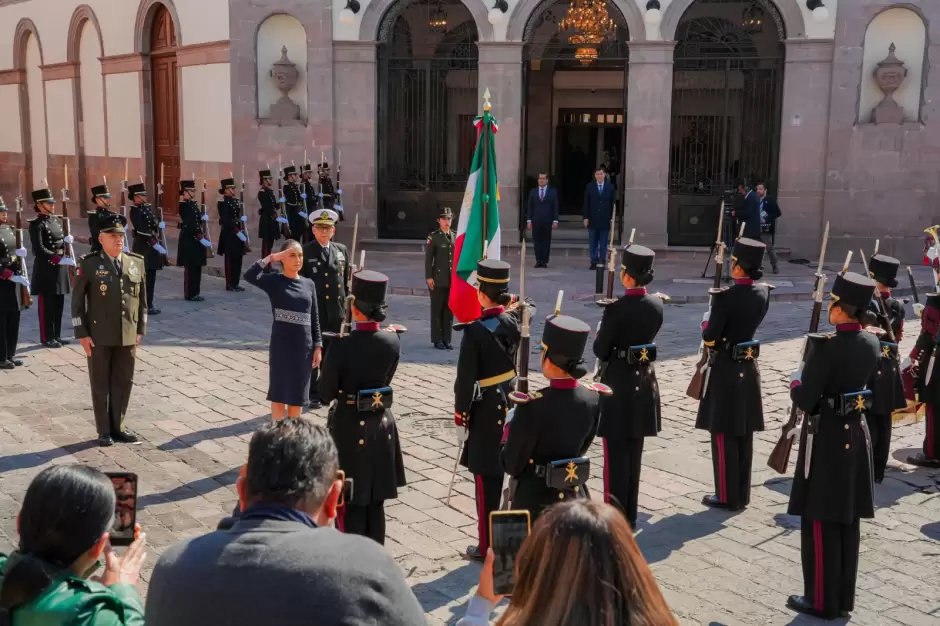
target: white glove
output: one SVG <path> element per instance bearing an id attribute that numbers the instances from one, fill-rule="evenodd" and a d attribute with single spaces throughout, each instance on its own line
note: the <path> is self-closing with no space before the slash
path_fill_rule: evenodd
<path id="1" fill-rule="evenodd" d="M 710 317 L 710 311 L 706 311 L 703 315 L 702 322 L 708 322 Z"/>
<path id="2" fill-rule="evenodd" d="M 927 250 L 926 255 L 927 257 L 932 260 L 937 258 L 938 257 L 938 253 L 934 246 L 932 246 Z"/>
<path id="3" fill-rule="evenodd" d="M 164 221 L 162 221 L 158 224 L 158 228 L 162 230 L 166 228 L 166 225 Z"/>
<path id="4" fill-rule="evenodd" d="M 801 383 L 802 368 L 795 370 L 790 374 L 790 378 L 791 386 L 795 382 Z"/>
<path id="5" fill-rule="evenodd" d="M 457 428 L 457 436 L 458 444 L 462 444 L 466 442 L 468 438 L 469 434 L 467 428 Z"/>
<path id="6" fill-rule="evenodd" d="M 22 248 L 17 248 L 15 251 L 15 255 L 18 257 L 23 258 L 27 257 L 27 251 L 26 249 L 21 247 Z"/>
<path id="7" fill-rule="evenodd" d="M 324 195 L 321 191 L 319 194 L 318 192 L 318 197 L 321 198 L 325 197 L 324 196 Z"/>
<path id="8" fill-rule="evenodd" d="M 30 286 L 29 282 L 26 278 L 18 274 L 14 274 L 10 280 L 13 282 L 21 285 L 28 289 Z"/>
<path id="9" fill-rule="evenodd" d="M 63 239 L 64 243 L 69 244 L 73 244 L 74 240 L 73 236 L 69 235 L 66 235 Z"/>
<path id="10" fill-rule="evenodd" d="M 925 306 L 919 303 L 914 303 L 912 306 L 915 314 L 918 318 L 922 317 Z"/>
<path id="11" fill-rule="evenodd" d="M 201 216 L 201 220 L 205 222 L 209 222 L 209 218 L 208 214 L 204 214 Z"/>
<path id="12" fill-rule="evenodd" d="M 336 195 L 342 195 L 343 193 L 344 192 L 340 189 L 338 189 L 335 191 Z"/>
<path id="13" fill-rule="evenodd" d="M 909 368 L 911 364 L 911 362 L 910 357 L 906 357 L 901 363 L 900 366 L 900 370 L 903 371 Z"/>
<path id="14" fill-rule="evenodd" d="M 785 435 L 787 439 L 791 439 L 798 436 L 801 430 L 802 423 L 795 426 L 791 429 Z"/>
<path id="15" fill-rule="evenodd" d="M 246 215 L 242 215 L 240 218 L 240 221 L 243 222 L 243 223 L 248 221 L 248 219 Z"/>
<path id="16" fill-rule="evenodd" d="M 305 199 L 307 198 L 307 194 L 306 193 L 302 193 L 300 197 L 302 198 L 300 199 Z"/>
<path id="17" fill-rule="evenodd" d="M 279 198 L 278 202 L 282 203 L 286 202 L 286 198 L 282 196 L 282 197 Z"/>
<path id="18" fill-rule="evenodd" d="M 159 254 L 164 255 L 162 254 L 167 254 L 167 249 L 160 244 L 158 243 L 153 246 L 153 247 Z"/>
<path id="19" fill-rule="evenodd" d="M 248 239 L 244 232 L 239 232 L 235 235 L 243 242 L 247 242 Z"/>
<path id="20" fill-rule="evenodd" d="M 58 265 L 67 266 L 76 266 L 76 264 L 75 260 L 70 257 L 62 257 L 58 263 Z"/>
<path id="21" fill-rule="evenodd" d="M 276 219 L 276 222 L 284 224 L 289 224 L 288 219 L 282 216 L 278 216 Z"/>
<path id="22" fill-rule="evenodd" d="M 204 238 L 203 238 L 199 240 L 199 243 L 203 245 L 206 248 L 210 248 L 212 244 L 211 243 L 210 241 Z"/>
<path id="23" fill-rule="evenodd" d="M 308 215 L 306 212 L 301 212 L 303 211 L 299 212 L 298 211 L 298 215 L 303 218 L 306 219 L 307 219 Z"/>
<path id="24" fill-rule="evenodd" d="M 344 211 L 343 206 L 340 204 L 334 204 L 333 209 L 335 211 L 339 213 L 343 213 Z"/>

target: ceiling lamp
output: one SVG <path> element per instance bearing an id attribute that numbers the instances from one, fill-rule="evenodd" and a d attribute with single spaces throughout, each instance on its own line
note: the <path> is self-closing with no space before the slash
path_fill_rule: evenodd
<path id="1" fill-rule="evenodd" d="M 763 23 L 765 14 L 762 7 L 755 5 L 750 5 L 743 10 L 742 15 L 742 26 L 745 31 L 750 34 L 756 34 L 762 32 L 763 28 Z"/>
<path id="2" fill-rule="evenodd" d="M 597 48 L 588 46 L 576 48 L 575 58 L 579 60 L 581 64 L 587 66 L 592 64 L 597 59 L 599 54 Z"/>
<path id="3" fill-rule="evenodd" d="M 507 0 L 496 0 L 495 5 L 489 11 L 487 16 L 489 23 L 495 25 L 502 21 L 503 18 L 508 9 L 508 4 Z"/>
<path id="4" fill-rule="evenodd" d="M 661 5 L 659 0 L 649 0 L 646 5 L 646 12 L 644 16 L 645 23 L 650 26 L 655 27 L 659 25 L 662 20 Z"/>
<path id="5" fill-rule="evenodd" d="M 605 0 L 571 0 L 566 17 L 559 24 L 560 31 L 569 33 L 567 39 L 569 43 L 577 46 L 575 57 L 584 65 L 589 65 L 600 56 L 597 48 L 614 32 L 615 23 L 609 16 Z"/>
<path id="6" fill-rule="evenodd" d="M 447 31 L 447 14 L 439 5 L 431 11 L 428 24 L 431 32 L 443 33 Z"/>
<path id="7" fill-rule="evenodd" d="M 346 7 L 340 11 L 339 18 L 340 22 L 347 25 L 353 24 L 355 21 L 355 17 L 361 7 L 359 0 L 347 0 Z"/>
<path id="8" fill-rule="evenodd" d="M 820 23 L 828 21 L 829 17 L 829 12 L 822 0 L 807 0 L 806 5 L 808 9 L 812 12 L 812 17 L 815 22 Z"/>

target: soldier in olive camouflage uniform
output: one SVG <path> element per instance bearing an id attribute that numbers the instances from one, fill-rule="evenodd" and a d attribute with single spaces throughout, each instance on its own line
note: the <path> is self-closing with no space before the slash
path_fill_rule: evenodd
<path id="1" fill-rule="evenodd" d="M 438 218 L 440 228 L 430 234 L 426 242 L 425 256 L 426 281 L 430 290 L 431 300 L 431 339 L 435 348 L 452 350 L 451 338 L 452 334 L 453 316 L 448 304 L 453 262 L 454 234 L 450 228 L 453 215 L 450 207 L 444 207 Z"/>

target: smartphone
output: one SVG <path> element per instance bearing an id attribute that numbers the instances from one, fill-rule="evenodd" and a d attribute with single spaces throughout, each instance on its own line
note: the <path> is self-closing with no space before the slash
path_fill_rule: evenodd
<path id="1" fill-rule="evenodd" d="M 105 472 L 111 481 L 115 491 L 116 499 L 115 515 L 112 530 L 110 534 L 110 541 L 113 546 L 128 546 L 134 541 L 137 505 L 138 477 L 136 473 L 126 472 Z"/>
<path id="2" fill-rule="evenodd" d="M 490 515 L 490 532 L 491 544 L 495 558 L 493 568 L 494 592 L 498 595 L 512 595 L 515 580 L 514 576 L 515 560 L 521 545 L 530 533 L 531 525 L 530 513 L 525 509 L 515 511 L 493 511 Z"/>
<path id="3" fill-rule="evenodd" d="M 354 493 L 354 478 L 344 478 L 343 483 L 343 487 L 340 500 L 337 504 L 341 506 L 348 502 L 352 500 Z"/>

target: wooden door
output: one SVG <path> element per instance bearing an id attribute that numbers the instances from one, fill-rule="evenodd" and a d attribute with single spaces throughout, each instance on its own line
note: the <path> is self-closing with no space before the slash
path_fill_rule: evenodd
<path id="1" fill-rule="evenodd" d="M 163 206 L 165 215 L 178 215 L 178 188 L 180 176 L 180 133 L 179 94 L 175 28 L 170 13 L 161 5 L 154 18 L 151 40 L 152 101 L 154 168 L 155 183 L 159 183 L 162 167 L 164 188 Z M 147 185 L 153 194 L 156 190 L 156 184 Z"/>

